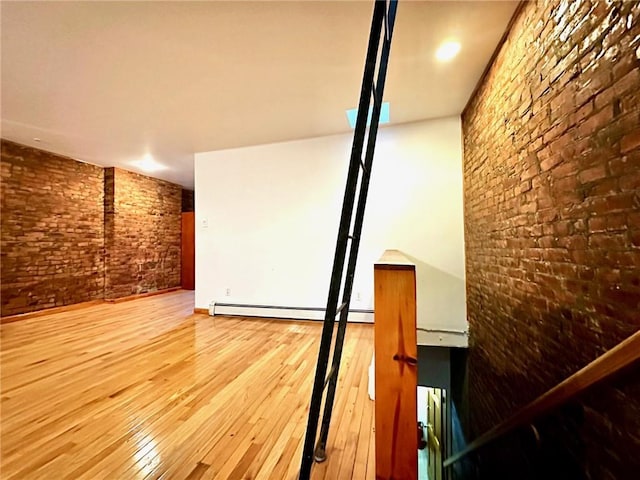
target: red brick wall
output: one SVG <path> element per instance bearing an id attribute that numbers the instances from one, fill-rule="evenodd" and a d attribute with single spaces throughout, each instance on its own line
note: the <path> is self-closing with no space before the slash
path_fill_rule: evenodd
<path id="1" fill-rule="evenodd" d="M 468 375 L 471 410 L 469 430 L 472 437 L 482 433 L 640 328 L 640 2 L 573 1 L 530 2 L 524 6 L 489 72 L 463 114 L 465 214 L 468 308 L 471 337 Z M 640 384 L 637 374 L 595 391 L 584 401 L 585 417 L 583 469 L 593 478 L 628 478 L 633 466 L 640 472 Z"/>
<path id="2" fill-rule="evenodd" d="M 105 169 L 43 151 L 2 140 L 1 232 L 1 315 L 5 316 L 104 298 L 111 299 L 173 287 L 180 286 L 180 251 L 182 188 L 174 184 L 118 169 Z"/>
<path id="3" fill-rule="evenodd" d="M 119 169 L 110 168 L 105 170 L 105 244 L 106 248 L 105 269 L 105 298 L 109 299 L 180 286 L 182 189 L 178 185 Z"/>
<path id="4" fill-rule="evenodd" d="M 1 315 L 3 316 L 103 298 L 103 168 L 2 140 L 1 155 L 1 255 L 0 279 L 1 287 Z"/>

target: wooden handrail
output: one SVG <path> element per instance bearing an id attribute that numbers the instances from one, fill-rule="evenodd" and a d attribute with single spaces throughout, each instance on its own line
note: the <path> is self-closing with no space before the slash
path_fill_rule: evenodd
<path id="1" fill-rule="evenodd" d="M 521 409 L 508 419 L 482 435 L 472 442 L 464 449 L 445 460 L 443 466 L 448 467 L 472 452 L 517 428 L 528 424 L 582 393 L 595 384 L 609 378 L 640 359 L 640 331 L 638 331 L 595 360 L 548 391 Z"/>
<path id="2" fill-rule="evenodd" d="M 375 403 L 375 457 L 376 479 L 381 480 L 401 479 L 406 480 L 417 480 L 418 459 L 417 454 L 418 445 L 416 432 L 417 418 L 417 394 L 416 278 L 415 265 L 398 250 L 387 250 L 374 267 Z"/>

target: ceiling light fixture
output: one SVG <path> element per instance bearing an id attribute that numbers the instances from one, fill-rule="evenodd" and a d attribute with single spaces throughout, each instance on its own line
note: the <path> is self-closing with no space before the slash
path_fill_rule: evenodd
<path id="1" fill-rule="evenodd" d="M 436 59 L 442 62 L 446 62 L 451 60 L 460 52 L 461 48 L 461 44 L 456 41 L 446 41 L 440 45 L 436 51 Z"/>
<path id="2" fill-rule="evenodd" d="M 131 165 L 145 172 L 154 172 L 167 169 L 168 167 L 159 163 L 155 161 L 151 154 L 147 153 L 141 160 L 135 161 L 131 163 Z"/>

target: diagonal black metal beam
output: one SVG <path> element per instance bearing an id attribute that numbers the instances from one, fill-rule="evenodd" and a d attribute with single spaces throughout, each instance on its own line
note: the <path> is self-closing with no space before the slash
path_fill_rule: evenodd
<path id="1" fill-rule="evenodd" d="M 387 12 L 387 2 L 383 0 L 375 0 L 357 116 L 343 203 L 321 340 L 304 445 L 299 480 L 308 480 L 314 458 L 314 449 L 324 388 L 329 385 L 325 407 L 320 438 L 315 452 L 317 461 L 323 460 L 333 406 L 350 302 L 352 288 L 366 201 L 380 113 L 393 27 L 397 6 L 397 0 L 391 0 Z M 336 314 L 341 313 L 330 375 L 326 377 Z M 343 300 L 339 311 L 337 306 L 340 292 L 348 243 L 352 239 L 343 293 Z M 374 97 L 371 124 L 367 141 L 365 160 L 362 159 L 367 126 L 368 115 L 372 92 Z M 349 231 L 352 219 L 360 168 L 363 167 L 353 233 Z M 383 27 L 384 33 L 377 80 L 374 86 L 375 69 L 378 62 L 378 53 Z"/>
<path id="2" fill-rule="evenodd" d="M 368 192 L 370 176 L 378 130 L 388 60 L 390 49 L 390 37 L 388 41 L 384 40 L 381 55 L 380 66 L 376 83 L 377 87 L 373 87 L 374 104 L 369 132 L 361 182 L 354 224 L 353 236 L 355 240 L 351 243 L 342 301 L 347 307 L 341 311 L 332 364 L 332 375 L 329 382 L 320 435 L 314 454 L 316 460 L 324 461 L 327 440 L 334 403 L 342 351 L 343 346 L 356 266 Z M 397 2 L 391 2 L 388 14 L 390 27 L 388 36 L 391 36 L 396 12 Z"/>

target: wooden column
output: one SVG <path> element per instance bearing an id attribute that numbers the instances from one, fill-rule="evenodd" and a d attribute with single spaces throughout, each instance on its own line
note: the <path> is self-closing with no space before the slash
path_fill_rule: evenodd
<path id="1" fill-rule="evenodd" d="M 375 352 L 375 414 L 376 480 L 417 480 L 417 349 L 416 326 L 416 286 L 415 265 L 397 250 L 388 250 L 374 266 Z"/>

